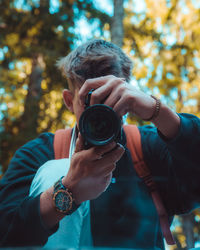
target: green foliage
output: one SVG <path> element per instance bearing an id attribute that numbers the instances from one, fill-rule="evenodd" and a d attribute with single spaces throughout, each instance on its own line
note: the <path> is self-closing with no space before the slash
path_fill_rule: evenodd
<path id="1" fill-rule="evenodd" d="M 194 6 L 195 1 L 189 1 L 175 0 L 171 1 L 157 0 L 144 0 L 146 7 L 140 11 L 135 7 L 137 1 L 130 0 L 125 10 L 124 29 L 125 27 L 124 48 L 133 60 L 134 65 L 133 72 L 133 77 L 138 86 L 146 92 L 152 93 L 160 98 L 178 112 L 185 112 L 192 113 L 200 117 L 200 75 L 199 71 L 200 67 L 200 45 L 199 41 L 200 35 L 200 15 L 199 8 Z M 194 246 L 194 242 L 200 241 L 199 234 L 199 210 L 196 210 L 190 215 L 182 217 L 180 216 L 176 217 L 173 227 L 173 231 L 177 245 L 169 249 L 188 249 Z M 128 121 L 130 123 L 138 123 L 143 124 L 143 122 L 130 114 Z M 194 221 L 196 217 L 198 221 Z"/>
<path id="2" fill-rule="evenodd" d="M 96 18 L 102 18 L 102 20 L 108 20 L 107 15 L 95 9 L 91 0 L 84 1 L 74 0 L 69 1 L 67 0 L 59 1 L 59 6 L 54 13 L 50 13 L 50 1 L 44 0 L 40 0 L 38 6 L 32 1 L 24 1 L 25 8 L 16 8 L 16 0 L 9 1 L 5 0 L 0 0 L 0 48 L 4 53 L 4 57 L 0 62 L 0 90 L 4 93 L 1 97 L 2 118 L 0 127 L 1 147 L 1 163 L 3 167 L 3 173 L 7 168 L 8 164 L 15 151 L 26 142 L 34 138 L 40 133 L 46 131 L 54 131 L 59 128 L 73 125 L 75 121 L 74 116 L 67 110 L 62 102 L 62 89 L 67 87 L 67 83 L 55 66 L 56 60 L 68 54 L 73 46 L 78 34 L 74 34 L 75 21 L 82 15 L 87 15 L 91 23 Z M 99 22 L 101 27 L 104 22 Z"/>
<path id="3" fill-rule="evenodd" d="M 166 1 L 161 0 L 157 1 L 149 0 L 143 1 L 147 7 L 139 13 L 134 7 L 136 1 L 130 0 L 126 10 L 126 16 L 124 20 L 125 32 L 124 47 L 131 56 L 134 63 L 133 75 L 139 84 L 145 91 L 149 90 L 160 97 L 166 96 L 162 99 L 167 102 L 172 108 L 176 107 L 177 112 L 190 112 L 200 116 L 200 87 L 199 83 L 200 77 L 199 71 L 200 65 L 200 45 L 199 41 L 200 31 L 200 18 L 199 9 L 195 7 L 192 1 L 180 1 L 182 0 Z"/>

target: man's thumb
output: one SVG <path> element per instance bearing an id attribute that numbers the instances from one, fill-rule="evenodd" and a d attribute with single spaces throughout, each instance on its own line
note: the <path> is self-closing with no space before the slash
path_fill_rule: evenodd
<path id="1" fill-rule="evenodd" d="M 84 150 L 84 140 L 79 131 L 78 136 L 78 137 L 76 141 L 75 152 L 76 153 L 81 151 Z"/>

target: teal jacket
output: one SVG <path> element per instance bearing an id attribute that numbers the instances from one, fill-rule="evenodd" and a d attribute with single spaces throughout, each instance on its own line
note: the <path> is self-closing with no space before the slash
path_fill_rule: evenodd
<path id="1" fill-rule="evenodd" d="M 128 148 L 125 153 L 118 163 L 114 175 L 113 181 L 107 190 L 98 198 L 91 202 L 91 226 L 93 239 L 95 247 L 96 246 L 135 248 L 152 248 L 157 247 L 163 249 L 163 245 L 162 234 L 160 229 L 158 216 L 148 190 L 142 181 L 135 172 Z M 176 137 L 170 140 L 166 140 L 154 126 L 145 126 L 139 127 L 142 140 L 142 147 L 145 161 L 151 170 L 153 177 L 156 182 L 165 206 L 168 212 L 170 222 L 174 215 L 187 213 L 200 206 L 200 160 L 199 156 L 200 148 L 200 119 L 192 115 L 186 114 L 179 114 L 181 121 L 180 129 Z M 40 217 L 39 203 L 40 195 L 33 197 L 28 196 L 30 186 L 36 172 L 45 162 L 54 158 L 53 143 L 54 135 L 50 133 L 44 133 L 34 140 L 27 143 L 17 151 L 11 161 L 7 171 L 0 182 L 0 246 L 40 246 L 45 244 L 49 236 L 58 230 L 59 224 L 50 230 L 48 230 L 44 227 Z M 124 135 L 121 143 L 126 145 L 126 139 Z"/>

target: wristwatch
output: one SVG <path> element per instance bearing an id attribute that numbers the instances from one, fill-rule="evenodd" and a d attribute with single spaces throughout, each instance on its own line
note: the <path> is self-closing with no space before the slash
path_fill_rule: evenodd
<path id="1" fill-rule="evenodd" d="M 80 205 L 77 205 L 74 201 L 74 199 L 71 192 L 62 184 L 62 180 L 64 176 L 62 176 L 54 185 L 53 199 L 54 205 L 57 211 L 63 213 L 63 214 L 68 215 L 72 214 Z"/>

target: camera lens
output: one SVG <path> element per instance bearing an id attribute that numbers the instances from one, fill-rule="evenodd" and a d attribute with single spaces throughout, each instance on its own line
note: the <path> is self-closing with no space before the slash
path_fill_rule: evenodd
<path id="1" fill-rule="evenodd" d="M 117 115 L 113 110 L 113 109 L 108 106 L 101 104 L 97 104 L 87 108 L 83 113 L 80 119 L 79 126 L 80 131 L 86 141 L 93 145 L 104 145 L 115 139 L 118 136 L 121 125 L 120 119 Z"/>
<path id="2" fill-rule="evenodd" d="M 86 124 L 86 128 L 91 137 L 97 140 L 104 140 L 112 136 L 113 132 L 113 125 L 114 127 L 113 120 L 108 116 L 108 112 L 102 111 L 103 110 L 98 110 L 98 113 L 91 113 L 88 117 L 88 123 Z"/>

